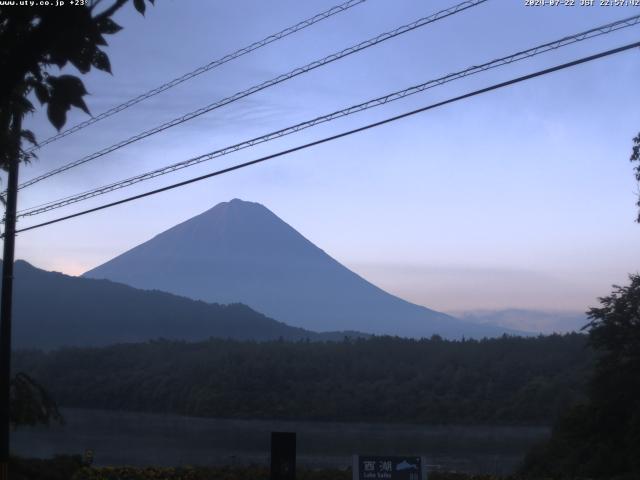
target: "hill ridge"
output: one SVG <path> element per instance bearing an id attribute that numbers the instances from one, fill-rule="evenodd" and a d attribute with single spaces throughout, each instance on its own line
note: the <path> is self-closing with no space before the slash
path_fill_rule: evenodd
<path id="1" fill-rule="evenodd" d="M 142 290 L 104 279 L 90 279 L 40 270 L 22 259 L 15 262 L 13 339 L 16 348 L 56 348 L 64 346 L 103 346 L 118 343 L 141 342 L 159 338 L 187 341 L 200 341 L 210 338 L 227 338 L 241 340 L 299 340 L 308 339 L 316 341 L 341 340 L 346 336 L 363 336 L 356 332 L 334 332 L 318 333 L 290 326 L 270 318 L 240 303 L 226 305 L 212 304 L 157 290 Z"/>

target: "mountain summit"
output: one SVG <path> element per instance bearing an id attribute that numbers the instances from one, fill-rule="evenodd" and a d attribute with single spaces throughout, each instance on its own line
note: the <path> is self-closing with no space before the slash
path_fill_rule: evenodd
<path id="1" fill-rule="evenodd" d="M 438 334 L 447 337 L 500 335 L 505 329 L 463 321 L 433 310 L 407 302 L 380 289 L 340 264 L 265 207 L 257 203 L 235 199 L 217 205 L 211 209 L 163 232 L 148 241 L 85 273 L 85 277 L 111 280 L 139 288 L 160 290 L 204 301 L 227 304 L 241 302 L 271 317 L 288 324 L 317 331 L 356 330 L 370 333 L 420 337 Z"/>

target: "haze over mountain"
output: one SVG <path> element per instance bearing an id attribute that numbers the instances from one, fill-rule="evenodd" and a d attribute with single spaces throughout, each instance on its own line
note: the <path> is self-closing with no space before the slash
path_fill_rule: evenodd
<path id="1" fill-rule="evenodd" d="M 86 279 L 38 269 L 23 261 L 17 261 L 15 265 L 13 338 L 15 348 L 54 348 L 64 346 L 101 346 L 125 342 L 140 342 L 160 338 L 176 340 L 199 341 L 213 337 L 246 340 L 272 340 L 281 338 L 289 340 L 309 339 L 314 340 L 342 340 L 345 335 L 356 336 L 357 334 L 340 332 L 320 334 L 289 326 L 271 319 L 241 304 L 223 305 L 209 304 L 163 292 L 142 290 L 105 280 Z"/>
<path id="2" fill-rule="evenodd" d="M 509 329 L 467 322 L 408 302 L 385 292 L 340 264 L 265 207 L 257 203 L 236 199 L 216 205 L 209 210 L 161 233 L 150 240 L 85 273 L 85 277 L 121 282 L 139 288 L 160 290 L 200 300 L 225 304 L 240 302 L 287 324 L 316 331 L 355 330 L 369 333 L 421 337 L 436 334 L 451 338 L 493 336 L 502 334 Z"/>
<path id="3" fill-rule="evenodd" d="M 489 324 L 522 330 L 533 333 L 545 334 L 579 332 L 589 321 L 585 313 L 581 312 L 558 312 L 537 310 L 519 309 L 515 309 L 492 310 L 485 310 L 467 311 L 453 314 L 459 318 L 479 324 Z"/>

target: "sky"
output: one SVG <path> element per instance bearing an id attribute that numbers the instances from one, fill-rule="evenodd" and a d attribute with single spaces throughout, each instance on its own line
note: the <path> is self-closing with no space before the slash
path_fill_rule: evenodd
<path id="1" fill-rule="evenodd" d="M 640 268 L 640 225 L 634 223 L 638 190 L 629 160 L 632 138 L 640 129 L 639 89 L 640 51 L 635 50 L 485 94 L 275 160 L 121 206 L 18 235 L 16 256 L 45 269 L 78 275 L 222 201 L 238 198 L 262 203 L 337 260 L 385 290 L 419 304 L 444 311 L 513 308 L 583 311 Z M 528 7 L 521 0 L 491 0 L 479 6 L 401 36 L 251 96 L 21 191 L 18 208 L 40 204 L 210 151 L 403 88 L 640 12 L 640 7 Z M 232 2 L 192 0 L 158 0 L 143 18 L 127 5 L 115 18 L 125 29 L 108 39 L 113 75 L 96 71 L 84 77 L 89 107 L 94 115 L 191 70 L 339 3 L 339 1 L 239 0 Z M 39 159 L 21 170 L 22 181 L 366 39 L 453 5 L 456 1 L 368 0 L 359 6 L 209 72 L 97 124 L 40 149 Z M 448 84 L 405 99 L 73 206 L 19 222 L 23 227 L 282 150 L 518 76 L 640 39 L 640 25 Z M 25 121 L 41 140 L 56 132 L 40 111 Z M 69 116 L 68 127 L 87 118 L 78 110 Z"/>

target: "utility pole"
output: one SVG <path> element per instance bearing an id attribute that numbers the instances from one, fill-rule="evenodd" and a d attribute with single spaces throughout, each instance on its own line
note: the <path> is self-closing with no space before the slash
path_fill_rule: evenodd
<path id="1" fill-rule="evenodd" d="M 13 119 L 11 138 L 15 141 L 15 145 L 9 145 L 12 150 L 8 166 L 8 174 L 3 253 L 2 278 L 2 287 L 0 295 L 0 434 L 0 480 L 8 480 L 9 476 L 8 468 L 10 449 L 10 399 L 11 377 L 11 330 L 13 281 L 17 199 L 22 117 L 21 113 L 15 113 Z"/>

